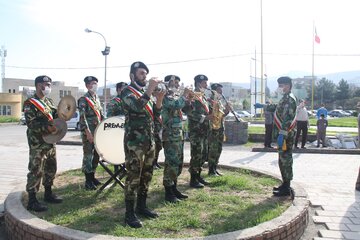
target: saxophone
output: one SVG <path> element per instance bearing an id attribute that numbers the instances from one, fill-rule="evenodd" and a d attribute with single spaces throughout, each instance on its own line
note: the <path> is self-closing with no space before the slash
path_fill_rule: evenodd
<path id="1" fill-rule="evenodd" d="M 221 128 L 222 126 L 223 117 L 225 114 L 223 110 L 224 108 L 220 100 L 217 92 L 213 91 L 212 92 L 214 98 L 212 101 L 213 115 L 214 117 L 212 121 L 211 120 L 211 125 L 212 129 L 216 130 Z"/>

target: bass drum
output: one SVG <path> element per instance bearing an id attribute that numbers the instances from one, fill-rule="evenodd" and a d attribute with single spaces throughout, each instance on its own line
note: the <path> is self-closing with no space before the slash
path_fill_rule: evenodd
<path id="1" fill-rule="evenodd" d="M 94 142 L 95 148 L 101 158 L 105 161 L 114 165 L 119 165 L 125 162 L 125 156 L 123 143 L 124 139 L 124 135 L 125 129 L 124 131 L 125 118 L 121 116 L 114 116 L 116 117 L 111 117 L 104 120 L 98 125 L 95 131 L 94 138 Z"/>

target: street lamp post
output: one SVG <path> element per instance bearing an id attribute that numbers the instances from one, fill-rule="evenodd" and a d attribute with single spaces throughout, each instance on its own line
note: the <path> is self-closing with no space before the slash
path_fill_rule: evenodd
<path id="1" fill-rule="evenodd" d="M 106 115 L 107 98 L 107 79 L 107 56 L 109 55 L 110 51 L 110 47 L 108 46 L 107 45 L 106 39 L 105 39 L 104 35 L 96 31 L 91 30 L 87 28 L 86 27 L 85 32 L 90 33 L 92 32 L 97 34 L 101 36 L 104 40 L 105 44 L 105 48 L 102 52 L 103 56 L 105 56 L 105 67 L 104 84 L 104 112 Z"/>

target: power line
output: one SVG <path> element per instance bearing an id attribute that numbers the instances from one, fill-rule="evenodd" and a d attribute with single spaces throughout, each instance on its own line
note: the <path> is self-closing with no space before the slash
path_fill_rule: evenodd
<path id="1" fill-rule="evenodd" d="M 214 57 L 200 58 L 184 60 L 170 61 L 166 62 L 150 63 L 146 65 L 150 65 L 148 66 L 163 65 L 176 64 L 193 62 L 206 61 L 221 59 L 238 57 L 243 56 L 250 56 L 253 54 L 251 53 L 244 53 L 242 54 L 237 54 L 221 56 Z M 74 70 L 99 69 L 103 69 L 103 67 L 36 67 L 20 66 L 8 65 L 7 68 L 25 69 L 38 70 L 40 69 L 45 70 Z M 360 54 L 344 54 L 328 53 L 330 54 L 322 53 L 318 53 L 314 55 L 316 56 L 323 57 L 359 57 L 360 55 Z M 268 53 L 264 53 L 264 55 L 277 56 L 275 55 L 282 56 L 309 56 L 313 54 L 309 53 L 274 53 L 270 52 Z M 119 65 L 117 66 L 108 66 L 108 68 L 127 68 L 131 65 Z"/>

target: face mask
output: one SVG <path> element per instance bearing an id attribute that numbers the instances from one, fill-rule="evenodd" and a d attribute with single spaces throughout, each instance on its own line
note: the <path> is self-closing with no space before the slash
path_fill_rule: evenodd
<path id="1" fill-rule="evenodd" d="M 93 84 L 90 90 L 94 93 L 96 93 L 96 92 L 98 88 L 97 84 Z"/>
<path id="2" fill-rule="evenodd" d="M 279 94 L 284 94 L 284 89 L 279 87 L 277 91 L 278 91 Z"/>
<path id="3" fill-rule="evenodd" d="M 46 96 L 50 95 L 51 91 L 51 88 L 47 86 L 46 85 L 44 90 L 42 90 L 43 95 Z"/>

